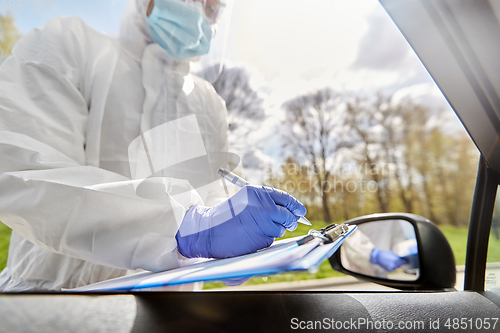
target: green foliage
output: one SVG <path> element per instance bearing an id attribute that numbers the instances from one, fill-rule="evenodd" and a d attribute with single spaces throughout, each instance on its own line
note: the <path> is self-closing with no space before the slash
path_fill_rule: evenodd
<path id="1" fill-rule="evenodd" d="M 21 36 L 15 25 L 15 21 L 12 15 L 10 13 L 5 15 L 0 14 L 0 58 L 5 58 L 11 55 L 11 51 L 14 45 L 19 39 Z"/>
<path id="2" fill-rule="evenodd" d="M 9 243 L 10 241 L 11 229 L 6 226 L 2 223 L 0 221 L 0 272 L 6 266 L 8 251 Z"/>
<path id="3" fill-rule="evenodd" d="M 455 258 L 456 265 L 465 265 L 466 251 L 467 245 L 468 231 L 468 227 L 456 227 L 447 225 L 449 226 L 440 226 L 439 228 L 443 233 L 448 241 L 453 251 Z"/>
<path id="4" fill-rule="evenodd" d="M 496 237 L 493 232 L 492 232 L 490 236 L 488 249 L 487 262 L 500 262 L 500 238 L 496 238 Z"/>
<path id="5" fill-rule="evenodd" d="M 457 227 L 446 225 L 448 226 L 438 226 L 443 233 L 447 239 L 453 251 L 455 257 L 456 265 L 465 265 L 467 245 L 468 235 L 468 227 Z M 500 239 L 496 238 L 493 232 L 491 232 L 489 240 L 487 262 L 500 262 Z"/>

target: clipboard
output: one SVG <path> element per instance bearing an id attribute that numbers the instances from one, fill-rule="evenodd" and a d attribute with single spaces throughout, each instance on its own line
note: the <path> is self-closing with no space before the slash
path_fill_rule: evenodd
<path id="1" fill-rule="evenodd" d="M 224 259 L 208 259 L 192 265 L 166 271 L 154 273 L 150 272 L 142 272 L 101 282 L 73 289 L 65 290 L 67 292 L 131 291 L 196 282 L 248 277 L 262 275 L 270 275 L 293 271 L 317 270 L 324 260 L 328 259 L 342 244 L 346 237 L 356 230 L 357 226 L 344 224 L 333 224 L 319 231 L 311 230 L 308 235 L 281 240 L 274 243 L 269 247 L 250 254 Z"/>

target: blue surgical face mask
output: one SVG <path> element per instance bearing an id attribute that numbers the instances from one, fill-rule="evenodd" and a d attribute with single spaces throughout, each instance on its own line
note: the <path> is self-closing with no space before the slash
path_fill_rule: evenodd
<path id="1" fill-rule="evenodd" d="M 186 2 L 179 0 L 155 0 L 155 5 L 153 10 L 147 20 L 148 25 L 154 42 L 158 44 L 163 48 L 174 58 L 178 60 L 183 60 L 207 54 L 209 50 L 212 33 L 210 25 L 204 13 L 203 5 L 196 1 L 190 2 Z"/>

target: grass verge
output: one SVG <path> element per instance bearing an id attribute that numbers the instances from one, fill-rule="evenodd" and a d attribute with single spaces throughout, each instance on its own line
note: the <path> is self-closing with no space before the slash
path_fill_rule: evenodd
<path id="1" fill-rule="evenodd" d="M 0 221 L 0 272 L 6 266 L 8 251 L 9 243 L 10 241 L 11 229 L 6 226 L 2 223 Z"/>

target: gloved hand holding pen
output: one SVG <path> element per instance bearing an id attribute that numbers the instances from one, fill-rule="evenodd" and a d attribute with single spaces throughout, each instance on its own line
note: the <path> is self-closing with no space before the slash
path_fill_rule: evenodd
<path id="1" fill-rule="evenodd" d="M 184 218 L 176 236 L 179 252 L 186 257 L 191 258 L 197 257 L 210 258 L 226 258 L 251 253 L 271 245 L 275 239 L 283 235 L 286 229 L 295 230 L 297 226 L 297 220 L 306 214 L 306 208 L 296 199 L 286 192 L 268 187 L 248 185 L 244 187 L 236 194 L 226 201 L 214 207 L 194 206 L 189 209 Z"/>

